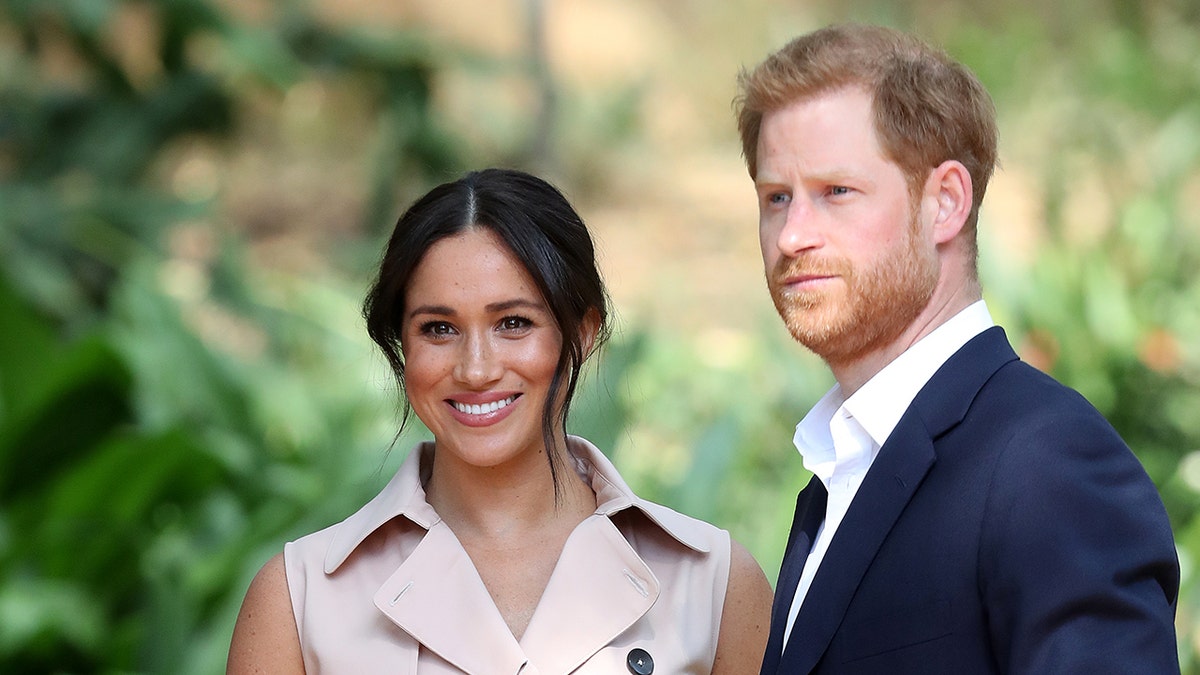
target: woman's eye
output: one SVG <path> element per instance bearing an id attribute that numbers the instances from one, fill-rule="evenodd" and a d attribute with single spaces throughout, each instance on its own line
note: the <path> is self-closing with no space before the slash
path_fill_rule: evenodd
<path id="1" fill-rule="evenodd" d="M 420 329 L 421 334 L 436 336 L 447 336 L 453 334 L 453 327 L 446 322 L 438 321 L 431 321 L 422 325 Z"/>
<path id="2" fill-rule="evenodd" d="M 529 327 L 533 324 L 529 319 L 517 316 L 510 316 L 502 319 L 499 325 L 502 330 L 509 331 L 515 331 L 524 329 Z"/>

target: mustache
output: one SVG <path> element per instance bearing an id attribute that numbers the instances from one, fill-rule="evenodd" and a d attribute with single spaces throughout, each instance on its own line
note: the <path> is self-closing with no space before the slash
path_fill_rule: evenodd
<path id="1" fill-rule="evenodd" d="M 780 258 L 776 263 L 768 278 L 773 282 L 782 283 L 785 279 L 807 276 L 850 276 L 852 270 L 850 265 L 844 259 L 834 258 L 822 258 L 812 255 L 802 255 L 794 258 Z"/>

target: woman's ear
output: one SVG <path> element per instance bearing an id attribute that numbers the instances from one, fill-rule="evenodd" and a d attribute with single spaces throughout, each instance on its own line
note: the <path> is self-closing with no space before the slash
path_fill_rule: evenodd
<path id="1" fill-rule="evenodd" d="M 943 244 L 953 239 L 962 229 L 970 214 L 973 201 L 973 187 L 970 173 L 962 163 L 955 160 L 947 160 L 933 170 L 926 181 L 924 195 L 926 202 L 936 206 L 932 221 L 932 230 L 936 244 Z"/>
<path id="2" fill-rule="evenodd" d="M 594 307 L 588 310 L 584 316 L 580 324 L 580 342 L 582 358 L 586 360 L 590 355 L 595 344 L 600 325 L 600 312 Z"/>

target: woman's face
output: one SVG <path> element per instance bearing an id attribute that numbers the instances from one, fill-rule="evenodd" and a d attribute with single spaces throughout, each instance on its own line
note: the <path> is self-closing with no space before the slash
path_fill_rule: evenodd
<path id="1" fill-rule="evenodd" d="M 405 389 L 413 410 L 435 436 L 437 464 L 448 462 L 490 468 L 532 459 L 545 466 L 542 414 L 563 340 L 552 314 L 532 278 L 506 245 L 488 229 L 477 227 L 433 243 L 413 273 L 406 294 L 402 341 L 405 360 Z"/>

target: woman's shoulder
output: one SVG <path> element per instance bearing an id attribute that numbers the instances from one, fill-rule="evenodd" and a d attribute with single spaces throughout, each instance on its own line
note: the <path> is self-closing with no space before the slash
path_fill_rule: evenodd
<path id="1" fill-rule="evenodd" d="M 699 553 L 719 552 L 727 558 L 730 544 L 728 532 L 710 523 L 682 513 L 670 507 L 638 496 L 626 482 L 612 461 L 593 444 L 579 436 L 570 436 L 568 444 L 577 463 L 577 470 L 582 478 L 591 485 L 597 500 L 597 511 L 625 524 L 625 528 L 662 532 L 678 543 Z M 630 532 L 626 535 L 639 534 L 645 537 L 645 532 Z"/>
<path id="2" fill-rule="evenodd" d="M 668 506 L 638 497 L 634 503 L 634 507 L 656 526 L 664 531 L 674 539 L 694 550 L 705 553 L 718 552 L 727 555 L 730 547 L 730 534 L 725 530 L 711 523 L 682 513 Z"/>

